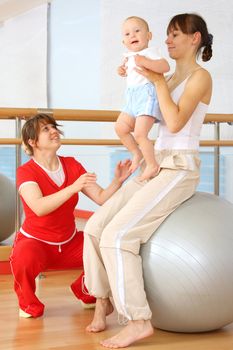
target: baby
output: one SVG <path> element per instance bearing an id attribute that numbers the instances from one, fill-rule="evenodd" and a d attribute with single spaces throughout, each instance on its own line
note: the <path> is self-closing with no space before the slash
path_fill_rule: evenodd
<path id="1" fill-rule="evenodd" d="M 141 61 L 143 66 L 156 72 L 162 74 L 168 72 L 170 68 L 168 63 L 159 53 L 157 49 L 148 47 L 149 42 L 152 38 L 152 34 L 146 21 L 139 17 L 133 16 L 128 18 L 124 21 L 122 31 L 123 39 L 123 43 L 129 51 L 126 54 L 122 65 L 118 69 L 118 74 L 123 77 L 127 77 L 126 103 L 115 124 L 115 130 L 124 145 L 132 154 L 132 164 L 130 169 L 132 174 L 137 168 L 144 157 L 146 167 L 140 177 L 140 181 L 148 180 L 154 177 L 158 173 L 159 167 L 155 159 L 153 143 L 147 136 L 155 121 L 161 119 L 161 115 L 157 99 L 154 85 L 141 75 L 137 73 L 135 69 L 136 65 L 135 61 Z"/>

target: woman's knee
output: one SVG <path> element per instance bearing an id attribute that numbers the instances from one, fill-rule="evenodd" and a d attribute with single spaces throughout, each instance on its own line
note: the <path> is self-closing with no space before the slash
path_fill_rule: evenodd
<path id="1" fill-rule="evenodd" d="M 95 237 L 99 240 L 105 227 L 105 220 L 106 222 L 104 208 L 103 206 L 99 208 L 97 212 L 92 215 L 88 220 L 85 226 L 84 234 L 86 235 L 90 235 Z"/>
<path id="2" fill-rule="evenodd" d="M 14 249 L 13 252 L 11 259 L 13 265 L 17 265 L 19 269 L 24 269 L 28 267 L 32 268 L 36 265 L 39 265 L 44 259 L 44 253 L 43 249 L 40 249 L 40 242 L 38 242 L 32 239 L 28 240 L 20 241 Z"/>
<path id="3" fill-rule="evenodd" d="M 117 242 L 119 241 L 118 236 L 116 230 L 112 228 L 110 223 L 103 231 L 101 236 L 100 243 L 101 244 L 99 244 L 101 248 L 109 247 L 110 248 L 117 248 Z"/>
<path id="4" fill-rule="evenodd" d="M 100 232 L 99 234 L 100 229 L 99 231 L 98 226 L 98 219 L 95 214 L 90 218 L 89 218 L 85 226 L 84 233 L 84 238 L 86 235 L 95 236 L 95 237 L 99 236 Z"/>
<path id="5" fill-rule="evenodd" d="M 116 227 L 112 225 L 112 227 L 110 223 L 105 229 L 102 234 L 101 239 L 99 245 L 101 249 L 110 248 L 121 250 L 123 251 L 127 251 L 133 254 L 139 254 L 140 246 L 141 246 L 140 237 L 137 237 L 133 235 L 131 230 L 127 230 L 121 227 Z"/>

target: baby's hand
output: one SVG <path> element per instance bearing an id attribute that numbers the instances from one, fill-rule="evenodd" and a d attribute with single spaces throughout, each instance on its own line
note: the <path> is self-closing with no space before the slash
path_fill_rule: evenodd
<path id="1" fill-rule="evenodd" d="M 126 66 L 127 58 L 125 58 L 122 65 L 118 67 L 117 72 L 120 76 L 125 77 L 127 76 L 127 68 Z"/>

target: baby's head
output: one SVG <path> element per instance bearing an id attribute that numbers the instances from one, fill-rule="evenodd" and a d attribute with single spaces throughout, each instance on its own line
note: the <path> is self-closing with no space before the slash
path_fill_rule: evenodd
<path id="1" fill-rule="evenodd" d="M 152 38 L 152 34 L 149 29 L 148 23 L 143 19 L 139 17 L 135 16 L 131 16 L 126 19 L 123 24 L 122 29 L 123 43 L 129 51 L 135 52 L 140 51 L 148 47 L 149 42 Z"/>

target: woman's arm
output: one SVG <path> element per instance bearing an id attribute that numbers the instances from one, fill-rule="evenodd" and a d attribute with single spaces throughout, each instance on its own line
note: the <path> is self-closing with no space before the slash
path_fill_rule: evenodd
<path id="1" fill-rule="evenodd" d="M 101 188 L 96 182 L 96 175 L 92 173 L 86 173 L 82 175 L 71 185 L 53 194 L 44 197 L 37 183 L 28 183 L 22 186 L 20 190 L 20 194 L 26 203 L 37 216 L 43 216 L 48 214 L 57 209 L 75 194 L 81 191 L 98 204 L 102 204 L 115 192 L 119 189 L 124 181 L 129 177 L 130 173 L 129 169 L 131 164 L 131 160 L 126 160 L 126 161 L 118 163 L 115 170 L 115 176 L 113 180 L 109 186 L 105 189 Z"/>
<path id="2" fill-rule="evenodd" d="M 44 197 L 37 183 L 29 183 L 22 186 L 20 190 L 20 194 L 26 203 L 37 216 L 41 216 L 46 215 L 50 213 L 58 208 L 63 204 L 71 197 L 75 194 L 80 191 L 86 186 L 96 183 L 96 174 L 85 173 L 78 178 L 73 184 L 53 194 Z"/>
<path id="3" fill-rule="evenodd" d="M 126 160 L 118 163 L 115 169 L 115 174 L 114 178 L 109 186 L 105 189 L 104 189 L 96 183 L 90 184 L 90 186 L 85 186 L 82 191 L 85 195 L 86 195 L 96 203 L 100 205 L 101 205 L 111 197 L 122 185 L 125 180 L 131 175 L 130 170 L 131 162 L 130 160 Z"/>
<path id="4" fill-rule="evenodd" d="M 172 133 L 176 133 L 182 129 L 189 119 L 200 101 L 209 105 L 211 95 L 212 87 L 212 82 L 210 74 L 204 69 L 199 69 L 193 73 L 187 82 L 184 91 L 179 100 L 177 104 L 172 100 L 168 86 L 166 81 L 163 75 L 155 73 L 144 68 L 136 71 L 146 77 L 155 84 L 157 95 L 159 102 L 161 112 L 168 128 Z"/>

